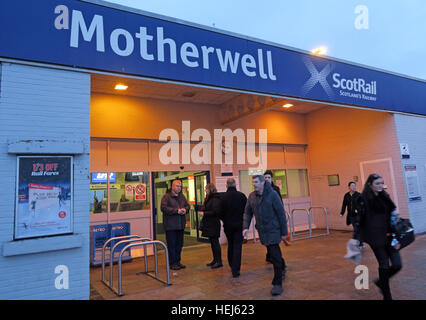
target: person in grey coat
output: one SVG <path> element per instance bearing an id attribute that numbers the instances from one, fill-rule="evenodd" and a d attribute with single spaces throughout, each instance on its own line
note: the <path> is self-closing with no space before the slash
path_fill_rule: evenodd
<path id="1" fill-rule="evenodd" d="M 280 247 L 281 241 L 286 240 L 287 233 L 287 221 L 282 201 L 277 194 L 272 188 L 270 183 L 265 181 L 264 175 L 254 175 L 252 180 L 255 191 L 249 195 L 244 214 L 243 231 L 243 236 L 247 235 L 253 214 L 255 217 L 255 226 L 259 235 L 261 243 L 267 247 L 274 269 L 274 277 L 272 283 L 273 287 L 271 291 L 271 295 L 279 295 L 283 292 L 282 285 L 282 276 L 283 270 L 282 255 Z"/>

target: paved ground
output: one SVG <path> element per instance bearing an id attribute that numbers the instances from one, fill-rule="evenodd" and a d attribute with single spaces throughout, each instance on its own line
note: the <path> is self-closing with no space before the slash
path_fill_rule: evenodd
<path id="1" fill-rule="evenodd" d="M 167 286 L 146 275 L 136 273 L 144 270 L 144 259 L 139 259 L 123 264 L 123 288 L 124 296 L 118 297 L 101 282 L 101 268 L 91 268 L 91 299 L 128 299 L 173 300 L 177 299 L 192 300 L 216 299 L 223 300 L 257 300 L 274 299 L 297 300 L 378 300 L 382 297 L 372 281 L 378 276 L 377 263 L 370 248 L 364 249 L 361 263 L 369 268 L 369 289 L 357 290 L 354 285 L 355 279 L 358 275 L 354 273 L 355 264 L 343 258 L 346 250 L 346 242 L 351 237 L 351 232 L 332 231 L 331 235 L 312 239 L 296 241 L 289 247 L 281 246 L 287 265 L 287 275 L 284 285 L 284 292 L 281 296 L 275 297 L 270 296 L 271 282 L 273 275 L 272 265 L 265 262 L 266 248 L 259 243 L 249 242 L 243 245 L 243 256 L 241 277 L 233 279 L 226 260 L 226 245 L 222 245 L 223 268 L 212 270 L 204 265 L 211 260 L 210 245 L 201 245 L 197 247 L 183 248 L 182 261 L 188 268 L 177 271 L 171 271 L 172 286 Z M 419 235 L 414 243 L 401 251 L 403 266 L 402 271 L 391 279 L 391 288 L 394 299 L 405 299 L 426 300 L 426 235 Z M 165 278 L 164 256 L 162 252 L 159 256 L 160 268 L 160 277 Z M 149 257 L 149 271 L 154 268 L 153 258 Z M 117 280 L 117 272 L 114 279 Z"/>

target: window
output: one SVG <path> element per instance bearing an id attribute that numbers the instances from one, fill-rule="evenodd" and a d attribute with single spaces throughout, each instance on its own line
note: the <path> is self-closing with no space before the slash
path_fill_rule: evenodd
<path id="1" fill-rule="evenodd" d="M 288 171 L 287 169 L 288 189 L 288 194 L 290 198 L 305 197 L 309 197 L 309 190 L 308 183 L 307 170 L 305 169 L 289 169 Z"/>
<path id="2" fill-rule="evenodd" d="M 280 188 L 280 191 L 282 198 L 288 198 L 309 197 L 309 189 L 308 184 L 307 169 L 291 169 L 287 170 L 283 169 L 277 169 L 275 170 L 271 170 L 273 174 L 273 183 Z M 252 175 L 259 174 L 258 172 L 253 173 L 246 170 L 239 171 L 240 177 L 240 191 L 244 193 L 248 196 L 253 190 L 252 179 Z"/>
<path id="3" fill-rule="evenodd" d="M 280 188 L 281 197 L 284 198 L 288 198 L 287 181 L 286 170 L 271 170 L 273 174 L 273 175 L 272 179 L 274 184 Z"/>
<path id="4" fill-rule="evenodd" d="M 254 171 L 241 170 L 239 173 L 240 175 L 240 185 L 241 191 L 248 196 L 253 190 L 252 180 L 252 176 L 258 174 L 264 173 L 256 170 Z M 282 169 L 277 170 L 271 170 L 273 174 L 273 183 L 280 188 L 282 198 L 288 198 L 288 196 L 286 170 Z"/>
<path id="5" fill-rule="evenodd" d="M 97 172 L 91 174 L 90 195 L 91 193 L 90 214 L 104 213 L 108 212 L 108 200 L 109 200 L 109 204 L 110 212 L 116 212 L 142 210 L 149 209 L 150 205 L 149 174 L 148 172 Z M 109 183 L 109 194 L 110 200 L 108 197 L 108 181 Z"/>
<path id="6" fill-rule="evenodd" d="M 239 172 L 240 186 L 240 191 L 246 195 L 248 198 L 248 196 L 254 189 L 253 190 L 252 180 L 251 176 L 247 170 L 243 170 Z"/>
<path id="7" fill-rule="evenodd" d="M 110 191 L 110 212 L 115 212 L 132 211 L 150 209 L 149 180 L 149 172 L 117 172 L 110 175 L 115 175 L 116 179 L 110 179 L 110 183 L 109 187 Z"/>
<path id="8" fill-rule="evenodd" d="M 104 213 L 108 211 L 108 206 L 107 201 L 108 203 L 107 180 L 107 172 L 102 173 L 97 172 L 91 173 L 90 196 L 91 201 L 90 204 L 90 213 L 93 214 Z M 110 180 L 112 181 L 116 178 L 110 176 Z"/>

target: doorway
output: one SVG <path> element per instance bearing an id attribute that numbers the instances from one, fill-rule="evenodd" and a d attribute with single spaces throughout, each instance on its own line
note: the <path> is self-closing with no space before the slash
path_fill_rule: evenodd
<path id="1" fill-rule="evenodd" d="M 380 159 L 376 160 L 364 161 L 360 162 L 361 174 L 362 185 L 364 185 L 370 173 L 376 173 L 380 174 L 383 178 L 385 183 L 384 187 L 386 191 L 390 194 L 397 207 L 398 207 L 398 200 L 396 186 L 395 178 L 392 161 L 390 157 L 385 159 Z"/>
<path id="2" fill-rule="evenodd" d="M 204 190 L 206 185 L 210 182 L 210 175 L 208 171 L 163 171 L 161 172 L 152 172 L 153 200 L 153 215 L 154 239 L 159 240 L 166 243 L 164 227 L 163 226 L 163 214 L 161 210 L 161 201 L 163 197 L 170 189 L 174 180 L 180 180 L 182 183 L 182 192 L 190 206 L 189 212 L 186 216 L 186 223 L 184 231 L 184 247 L 186 247 L 200 244 L 200 242 L 208 242 L 208 238 L 202 237 L 199 229 L 199 225 L 201 220 L 200 210 L 205 198 L 205 194 Z"/>

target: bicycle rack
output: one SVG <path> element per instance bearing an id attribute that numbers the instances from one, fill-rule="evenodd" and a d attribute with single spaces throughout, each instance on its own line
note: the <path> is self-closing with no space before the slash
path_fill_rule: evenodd
<path id="1" fill-rule="evenodd" d="M 130 248 L 136 246 L 144 246 L 145 249 L 147 244 L 152 244 L 154 245 L 159 244 L 163 246 L 165 250 L 166 263 L 166 267 L 167 281 L 161 280 L 158 276 L 157 250 L 155 250 L 155 259 L 156 265 L 155 276 L 151 275 L 147 270 L 147 265 L 145 265 L 146 269 L 144 273 L 154 278 L 155 279 L 168 285 L 171 285 L 170 276 L 169 262 L 168 251 L 167 246 L 163 242 L 156 240 L 152 240 L 154 241 L 149 241 L 137 243 L 130 243 L 125 246 L 121 251 L 119 256 L 118 265 L 119 272 L 118 287 L 118 291 L 113 287 L 110 288 L 119 296 L 123 296 L 122 289 L 122 256 L 125 251 Z"/>
<path id="2" fill-rule="evenodd" d="M 123 239 L 128 239 L 135 238 L 142 239 L 140 236 L 136 235 L 128 235 L 124 236 L 121 236 L 109 238 L 104 244 L 102 248 L 102 280 L 105 284 L 105 250 L 107 246 L 111 241 Z M 113 249 L 110 245 L 110 268 L 113 262 Z"/>
<path id="3" fill-rule="evenodd" d="M 145 272 L 140 272 L 146 274 L 166 284 L 166 282 L 158 278 L 158 253 L 157 249 L 156 244 L 161 244 L 165 249 L 166 260 L 167 266 L 167 284 L 171 285 L 170 278 L 168 260 L 168 252 L 167 248 L 164 243 L 148 238 L 143 238 L 137 235 L 131 235 L 127 236 L 114 237 L 109 239 L 105 242 L 102 251 L 102 282 L 107 286 L 115 293 L 120 296 L 122 295 L 121 284 L 121 269 L 122 259 L 123 253 L 131 247 L 138 245 L 144 245 Z M 121 251 L 118 259 L 119 269 L 119 290 L 115 289 L 113 285 L 113 275 L 114 253 L 115 249 L 121 245 L 126 245 Z M 147 244 L 152 244 L 154 249 L 155 269 L 155 277 L 151 275 L 148 270 L 147 255 Z M 107 246 L 107 244 L 115 240 L 121 240 L 110 247 L 110 278 L 108 283 L 105 278 L 105 249 Z"/>
<path id="4" fill-rule="evenodd" d="M 316 235 L 311 236 L 312 238 L 315 237 L 325 236 L 330 234 L 328 222 L 328 218 L 327 209 L 325 207 L 313 206 L 315 207 L 310 207 L 308 210 L 310 216 L 312 216 L 311 211 L 313 209 L 321 209 L 325 212 L 324 213 L 326 220 L 326 233 L 324 233 Z"/>
<path id="5" fill-rule="evenodd" d="M 110 256 L 114 257 L 114 252 L 117 247 L 125 243 L 136 242 L 148 241 L 152 241 L 153 240 L 149 238 L 145 238 L 137 237 L 139 238 L 124 240 L 120 241 L 115 244 L 110 250 Z M 113 284 L 113 269 L 111 263 L 110 265 L 110 285 L 112 288 Z M 144 257 L 145 267 L 145 271 L 148 272 L 147 268 L 147 251 L 145 246 L 144 248 Z M 155 246 L 154 251 L 156 251 L 156 247 Z"/>
<path id="6" fill-rule="evenodd" d="M 289 216 L 290 220 L 290 235 L 291 241 L 293 241 L 305 239 L 310 238 L 312 235 L 311 218 L 310 213 L 307 209 L 303 208 L 294 208 Z M 308 221 L 309 231 L 305 232 L 300 232 L 296 233 L 295 229 L 294 220 L 294 212 L 297 211 L 305 211 L 308 217 Z M 298 236 L 309 234 L 309 236 L 301 237 Z M 295 238 L 295 237 L 299 237 L 300 238 Z"/>
<path id="7" fill-rule="evenodd" d="M 290 233 L 291 241 L 293 241 L 312 238 L 329 235 L 330 234 L 328 222 L 328 218 L 327 209 L 324 207 L 313 206 L 315 207 L 310 207 L 309 209 L 301 208 L 296 208 L 292 210 L 290 216 L 289 214 L 290 222 Z M 312 209 L 323 209 L 326 220 L 326 233 L 315 235 L 312 234 Z M 308 217 L 308 223 L 309 231 L 296 233 L 295 229 L 294 220 L 294 212 L 297 211 L 305 211 Z M 303 236 L 303 235 L 306 235 L 309 234 L 308 236 Z M 302 235 L 302 236 L 304 237 L 298 237 Z M 294 238 L 297 237 L 299 238 Z"/>

